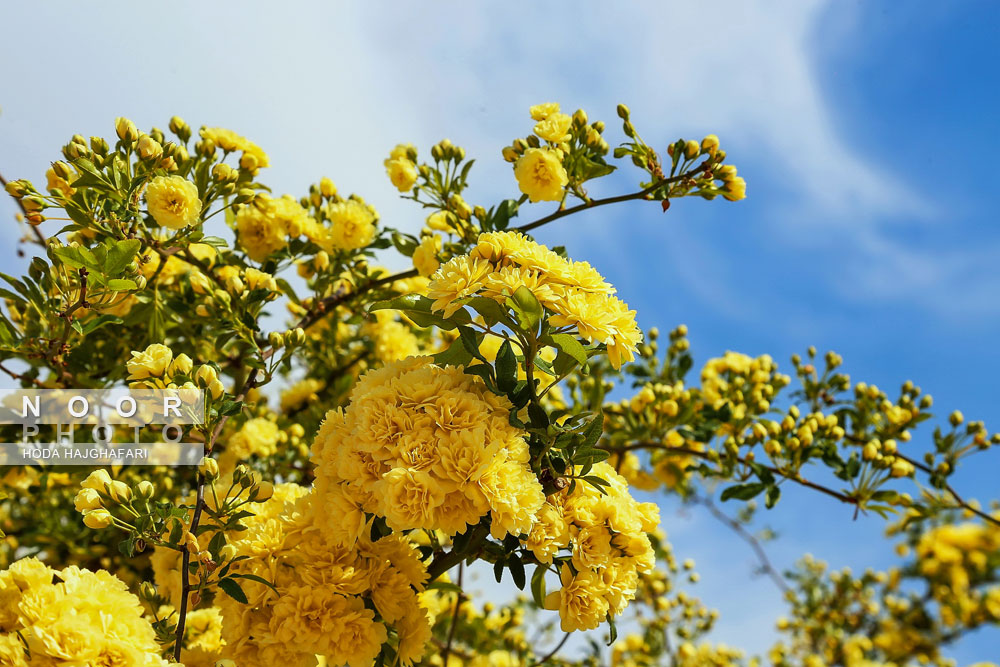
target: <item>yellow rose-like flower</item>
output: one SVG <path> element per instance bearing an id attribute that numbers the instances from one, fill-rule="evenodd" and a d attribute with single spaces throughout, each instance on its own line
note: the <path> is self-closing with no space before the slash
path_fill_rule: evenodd
<path id="1" fill-rule="evenodd" d="M 441 246 L 440 237 L 433 235 L 423 238 L 420 244 L 415 250 L 412 258 L 414 266 L 421 276 L 429 276 L 435 272 L 440 267 L 440 262 L 436 256 Z"/>
<path id="2" fill-rule="evenodd" d="M 488 391 L 482 381 L 458 368 L 437 366 L 427 357 L 411 357 L 365 374 L 354 388 L 346 411 L 330 411 L 313 444 L 313 459 L 318 462 L 315 492 L 324 509 L 317 516 L 318 528 L 338 543 L 351 545 L 364 534 L 365 513 L 380 515 L 396 530 L 439 529 L 451 535 L 462 531 L 492 511 L 491 533 L 499 539 L 508 534 L 529 532 L 533 518 L 545 499 L 541 486 L 528 467 L 527 447 L 520 431 L 509 424 L 510 401 Z"/>
<path id="3" fill-rule="evenodd" d="M 416 165 L 406 157 L 399 158 L 386 161 L 385 166 L 391 182 L 401 192 L 406 192 L 412 189 L 417 179 L 417 172 Z"/>
<path id="4" fill-rule="evenodd" d="M 544 121 L 551 115 L 560 112 L 560 105 L 557 103 L 542 103 L 544 104 L 535 105 L 530 107 L 529 112 L 533 120 L 538 121 Z"/>
<path id="5" fill-rule="evenodd" d="M 145 350 L 131 352 L 132 358 L 126 362 L 126 367 L 129 373 L 128 380 L 140 380 L 151 377 L 162 378 L 167 370 L 173 358 L 172 350 L 164 345 L 157 342 L 148 346 Z"/>
<path id="6" fill-rule="evenodd" d="M 296 409 L 308 402 L 317 400 L 317 392 L 324 388 L 324 383 L 320 380 L 313 378 L 306 378 L 294 384 L 282 393 L 280 403 L 282 411 L 287 413 Z"/>
<path id="7" fill-rule="evenodd" d="M 179 229 L 196 223 L 200 219 L 202 204 L 195 184 L 179 176 L 160 176 L 153 179 L 146 189 L 145 196 L 149 212 L 159 225 L 172 229 Z"/>
<path id="8" fill-rule="evenodd" d="M 94 572 L 73 566 L 58 570 L 48 568 L 32 557 L 15 562 L 9 569 L 0 572 L 0 665 L 141 665 L 151 667 L 165 667 L 167 663 L 160 658 L 155 633 L 136 596 L 129 593 L 126 584 L 105 570 Z M 20 648 L 24 641 L 31 657 L 30 663 Z M 16 646 L 5 640 L 6 636 L 15 637 Z"/>
<path id="9" fill-rule="evenodd" d="M 515 163 L 514 172 L 520 191 L 529 196 L 530 202 L 547 201 L 560 201 L 563 197 L 563 190 L 568 182 L 568 176 L 557 153 L 553 150 L 542 148 L 529 148 Z"/>
<path id="10" fill-rule="evenodd" d="M 353 199 L 331 205 L 329 209 L 329 215 L 332 225 L 329 231 L 329 239 L 333 248 L 344 250 L 352 250 L 366 247 L 373 241 L 376 232 L 375 223 L 375 215 L 371 208 L 361 202 Z"/>
<path id="11" fill-rule="evenodd" d="M 550 115 L 544 120 L 536 124 L 534 128 L 534 133 L 540 138 L 553 143 L 559 143 L 567 140 L 569 131 L 572 124 L 572 117 L 566 114 L 559 113 L 555 113 Z"/>

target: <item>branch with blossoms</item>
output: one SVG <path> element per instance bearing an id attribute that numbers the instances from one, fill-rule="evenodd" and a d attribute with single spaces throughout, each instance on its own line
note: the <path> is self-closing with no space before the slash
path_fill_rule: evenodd
<path id="1" fill-rule="evenodd" d="M 74 507 L 83 522 L 31 517 L 27 502 L 5 499 L 0 515 L 23 552 L 92 566 L 97 552 L 138 583 L 145 614 L 110 618 L 109 637 L 131 636 L 128 650 L 153 662 L 237 661 L 241 667 L 327 659 L 331 664 L 418 664 L 433 645 L 444 655 L 472 661 L 495 650 L 520 664 L 574 664 L 558 655 L 573 632 L 604 631 L 614 659 L 671 660 L 682 667 L 739 659 L 728 649 L 691 643 L 711 630 L 715 615 L 672 586 L 682 571 L 694 585 L 693 565 L 678 566 L 660 531 L 659 508 L 634 496 L 636 487 L 709 500 L 721 484 L 720 500 L 775 504 L 788 481 L 869 512 L 905 515 L 899 530 L 923 530 L 959 506 L 988 526 L 1000 520 L 959 495 L 948 480 L 959 461 L 997 441 L 979 424 L 952 417 L 952 432 L 937 431 L 929 459 L 905 450 L 912 429 L 929 417 L 930 399 L 908 383 L 897 398 L 845 377 L 836 354 L 792 360 L 800 388 L 781 394 L 792 382 L 771 359 L 729 353 L 704 365 L 699 384 L 685 380 L 693 364 L 684 328 L 675 329 L 661 361 L 655 330 L 644 336 L 626 302 L 594 267 L 533 241 L 528 232 L 583 211 L 631 201 L 657 201 L 665 212 L 680 197 L 739 202 L 747 190 L 716 137 L 673 141 L 660 153 L 642 138 L 624 104 L 617 108 L 624 140 L 612 150 L 604 122 L 545 103 L 531 108 L 532 131 L 502 149 L 518 193 L 488 206 L 467 202 L 474 164 L 463 148 L 443 139 L 423 159 L 415 146 L 398 145 L 384 162 L 390 182 L 427 217 L 415 234 L 388 227 L 371 204 L 322 177 L 301 197 L 274 194 L 260 178 L 270 159 L 258 145 L 232 131 L 170 119 L 167 132 L 117 119 L 114 139 L 73 137 L 46 175 L 44 193 L 25 179 L 7 183 L 42 251 L 22 278 L 7 276 L 0 330 L 0 369 L 25 386 L 158 388 L 205 396 L 205 420 L 182 435 L 204 445 L 204 456 L 191 480 L 162 469 L 98 469 L 81 481 L 54 471 L 18 471 L 17 488 L 45 487 L 53 508 Z M 495 617 L 448 577 L 479 561 L 527 594 Z M 590 197 L 592 183 L 629 163 L 639 171 L 637 190 L 603 198 Z M 48 651 L 19 639 L 50 631 L 19 615 L 0 651 Z M 536 614 L 546 642 L 525 642 L 517 616 Z M 919 470 L 939 492 L 911 498 L 903 487 Z M 393 273 L 376 264 L 391 249 L 414 267 Z M 278 302 L 289 310 L 288 328 L 264 330 Z M 967 567 L 992 560 L 990 533 L 975 532 L 983 554 Z M 48 219 L 68 224 L 47 238 L 39 229 Z M 611 401 L 615 386 L 631 382 L 631 398 Z M 87 653 L 104 658 L 119 647 L 101 644 Z M 556 209 L 530 217 L 525 213 L 549 201 Z M 620 622 L 642 629 L 618 640 Z M 86 602 L 70 598 L 83 617 Z"/>

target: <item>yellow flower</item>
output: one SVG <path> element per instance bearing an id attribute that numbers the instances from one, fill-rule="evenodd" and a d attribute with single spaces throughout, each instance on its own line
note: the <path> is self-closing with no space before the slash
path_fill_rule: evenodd
<path id="1" fill-rule="evenodd" d="M 132 358 L 126 362 L 126 367 L 129 373 L 128 380 L 140 380 L 151 377 L 162 378 L 171 362 L 173 357 L 172 351 L 166 345 L 155 343 L 148 346 L 145 350 L 131 352 Z"/>
<path id="2" fill-rule="evenodd" d="M 572 124 L 572 117 L 566 114 L 558 113 L 553 113 L 543 120 L 537 123 L 534 127 L 534 133 L 540 138 L 553 143 L 559 143 L 568 140 L 569 134 L 569 130 Z"/>
<path id="3" fill-rule="evenodd" d="M 296 383 L 290 387 L 281 394 L 281 407 L 282 411 L 287 413 L 296 409 L 306 403 L 317 400 L 317 392 L 321 390 L 324 386 L 323 382 L 314 378 L 306 378 Z"/>
<path id="4" fill-rule="evenodd" d="M 557 153 L 549 149 L 535 148 L 529 148 L 516 162 L 514 168 L 515 177 L 522 193 L 527 194 L 531 202 L 546 201 L 560 201 L 563 197 L 563 190 L 568 182 L 568 176 Z"/>
<path id="5" fill-rule="evenodd" d="M 727 200 L 734 201 L 738 201 L 744 199 L 746 196 L 746 181 L 741 177 L 736 177 L 726 183 L 724 187 L 725 192 L 724 196 Z"/>
<path id="6" fill-rule="evenodd" d="M 608 612 L 608 603 L 598 592 L 601 587 L 599 575 L 589 570 L 583 571 L 574 575 L 568 565 L 563 565 L 560 574 L 561 589 L 548 594 L 545 601 L 545 609 L 558 609 L 560 616 L 560 628 L 565 632 L 596 629 L 604 620 Z"/>
<path id="7" fill-rule="evenodd" d="M 145 196 L 149 212 L 159 225 L 172 229 L 179 229 L 196 223 L 200 219 L 202 204 L 195 184 L 179 176 L 160 176 L 153 179 L 146 189 Z"/>
<path id="8" fill-rule="evenodd" d="M 543 490 L 527 465 L 527 448 L 520 431 L 509 424 L 510 402 L 488 391 L 480 379 L 457 368 L 434 366 L 428 357 L 410 357 L 365 374 L 351 392 L 347 411 L 330 411 L 313 443 L 313 459 L 317 462 L 316 493 L 331 511 L 318 518 L 319 528 L 339 543 L 352 544 L 363 533 L 364 511 L 384 517 L 395 530 L 439 529 L 451 535 L 462 531 L 490 511 L 493 515 L 493 534 L 498 537 L 530 531 L 534 515 L 544 502 Z M 338 516 L 338 521 L 329 521 L 328 516 Z"/>
<path id="9" fill-rule="evenodd" d="M 361 202 L 353 199 L 330 205 L 329 210 L 329 216 L 332 224 L 329 234 L 329 239 L 333 248 L 344 250 L 352 250 L 367 247 L 374 239 L 376 230 L 375 225 L 376 217 L 371 208 Z"/>
<path id="10" fill-rule="evenodd" d="M 440 249 L 441 245 L 440 237 L 434 235 L 424 237 L 412 256 L 413 263 L 420 276 L 429 276 L 435 272 L 440 266 L 440 262 L 437 257 L 437 254 Z"/>
<path id="11" fill-rule="evenodd" d="M 533 120 L 538 121 L 543 121 L 551 115 L 560 112 L 560 105 L 557 103 L 542 103 L 544 104 L 535 105 L 530 107 L 529 112 Z"/>
<path id="12" fill-rule="evenodd" d="M 458 227 L 456 216 L 451 212 L 442 210 L 429 215 L 426 221 L 427 227 L 434 231 L 439 231 L 449 233 L 454 233 Z"/>
<path id="13" fill-rule="evenodd" d="M 392 183 L 400 192 L 406 192 L 412 189 L 417 179 L 417 171 L 416 166 L 413 162 L 403 156 L 402 158 L 387 160 L 385 164 L 387 172 Z"/>

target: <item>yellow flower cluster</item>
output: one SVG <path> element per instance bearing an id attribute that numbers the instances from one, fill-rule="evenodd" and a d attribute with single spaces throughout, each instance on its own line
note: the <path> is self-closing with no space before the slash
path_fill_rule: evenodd
<path id="1" fill-rule="evenodd" d="M 790 377 L 776 373 L 777 366 L 769 355 L 752 358 L 744 354 L 729 351 L 722 357 L 709 360 L 703 368 L 701 374 L 701 392 L 707 404 L 715 408 L 721 407 L 724 403 L 729 402 L 733 409 L 732 419 L 737 422 L 748 416 L 763 414 L 769 410 L 771 400 L 777 391 L 790 383 Z"/>
<path id="2" fill-rule="evenodd" d="M 196 223 L 200 218 L 202 205 L 196 185 L 180 176 L 158 176 L 151 181 L 144 192 L 149 212 L 159 225 L 172 229 L 179 229 Z"/>
<path id="3" fill-rule="evenodd" d="M 362 332 L 373 340 L 376 359 L 384 363 L 394 362 L 420 353 L 420 343 L 410 327 L 395 319 L 392 311 L 375 311 L 374 316 L 374 321 L 367 323 Z"/>
<path id="4" fill-rule="evenodd" d="M 307 403 L 313 402 L 317 400 L 317 392 L 321 391 L 325 385 L 321 380 L 314 378 L 304 378 L 281 393 L 280 405 L 282 412 L 290 412 L 295 410 Z"/>
<path id="5" fill-rule="evenodd" d="M 570 138 L 569 131 L 573 121 L 571 116 L 561 113 L 558 103 L 547 103 L 533 106 L 529 110 L 532 118 L 538 121 L 533 130 L 536 136 L 552 145 L 542 146 L 536 141 L 519 156 L 514 163 L 514 174 L 521 192 L 529 197 L 531 202 L 546 201 L 560 201 L 564 198 L 565 189 L 569 179 L 562 162 L 565 154 L 562 145 Z"/>
<path id="6" fill-rule="evenodd" d="M 222 128 L 216 128 L 202 127 L 199 133 L 202 139 L 212 143 L 226 152 L 242 152 L 239 165 L 252 173 L 256 172 L 259 168 L 269 167 L 269 159 L 267 155 L 257 144 L 230 130 Z"/>
<path id="7" fill-rule="evenodd" d="M 319 512 L 320 527 L 334 543 L 351 545 L 366 533 L 369 515 L 382 516 L 392 530 L 436 529 L 453 536 L 491 512 L 491 533 L 498 538 L 530 532 L 534 515 L 544 502 L 542 487 L 527 465 L 530 453 L 521 432 L 508 424 L 510 401 L 487 390 L 479 378 L 464 373 L 461 368 L 435 366 L 428 357 L 410 357 L 365 374 L 353 389 L 347 409 L 329 411 L 313 445 L 313 459 L 316 463 L 316 493 L 324 511 Z"/>
<path id="8" fill-rule="evenodd" d="M 538 514 L 537 521 L 524 544 L 541 563 L 551 563 L 560 550 L 569 548 L 572 558 L 559 569 L 561 588 L 545 597 L 545 607 L 559 610 L 562 631 L 594 629 L 609 616 L 620 615 L 636 592 L 639 572 L 650 572 L 655 564 L 655 554 L 647 534 L 657 529 L 660 509 L 653 503 L 639 503 L 630 495 L 627 482 L 609 464 L 601 462 L 595 465 L 590 473 L 608 482 L 603 493 L 589 483 L 578 481 L 571 492 L 568 487 L 550 496 Z"/>
<path id="9" fill-rule="evenodd" d="M 352 546 L 329 541 L 323 531 L 316 530 L 314 514 L 325 511 L 305 488 L 292 484 L 277 485 L 273 498 L 254 507 L 255 516 L 246 520 L 247 530 L 237 534 L 234 558 L 249 557 L 233 564 L 234 573 L 256 575 L 273 583 L 276 589 L 244 578 L 241 583 L 250 603 L 245 605 L 225 596 L 218 601 L 223 618 L 223 638 L 226 643 L 226 655 L 242 667 L 272 667 L 276 665 L 316 664 L 314 656 L 324 656 L 329 664 L 368 667 L 389 639 L 389 628 L 395 629 L 393 642 L 400 664 L 406 667 L 419 660 L 430 637 L 430 621 L 418 598 L 428 576 L 418 553 L 404 537 L 394 534 L 373 542 L 364 535 Z"/>
<path id="10" fill-rule="evenodd" d="M 480 235 L 476 247 L 467 255 L 456 257 L 445 264 L 432 276 L 428 291 L 433 310 L 443 310 L 446 318 L 462 307 L 461 299 L 478 294 L 495 300 L 502 304 L 521 286 L 528 288 L 543 306 L 552 312 L 549 322 L 553 327 L 573 327 L 588 341 L 606 344 L 611 364 L 616 368 L 633 359 L 642 335 L 635 321 L 635 312 L 614 295 L 615 290 L 589 263 L 571 261 L 517 232 L 491 232 Z"/>
<path id="11" fill-rule="evenodd" d="M 411 144 L 398 144 L 390 153 L 390 157 L 384 161 L 384 166 L 393 185 L 401 192 L 406 192 L 412 189 L 417 179 L 417 170 L 415 162 L 416 156 L 416 150 Z"/>
<path id="12" fill-rule="evenodd" d="M 239 461 L 245 461 L 252 456 L 264 458 L 276 455 L 278 443 L 282 440 L 283 434 L 275 422 L 265 417 L 255 417 L 246 421 L 239 430 L 229 437 L 225 444 L 225 449 L 220 459 L 220 465 L 225 470 L 231 470 Z"/>
<path id="13" fill-rule="evenodd" d="M 145 350 L 131 352 L 131 357 L 126 363 L 129 385 L 134 388 L 177 388 L 176 384 L 171 380 L 175 374 L 189 375 L 193 367 L 193 361 L 185 354 L 181 354 L 174 357 L 170 348 L 160 343 L 149 344 Z M 195 384 L 186 381 L 181 388 L 196 389 Z"/>
<path id="14" fill-rule="evenodd" d="M 946 585 L 946 595 L 950 598 L 963 597 L 969 590 L 971 577 L 982 578 L 990 572 L 989 562 L 1000 556 L 1000 529 L 983 524 L 967 522 L 960 524 L 946 524 L 924 533 L 915 547 L 919 571 L 925 576 L 940 581 Z"/>
<path id="15" fill-rule="evenodd" d="M 286 247 L 289 238 L 296 238 L 316 223 L 302 206 L 290 196 L 275 198 L 261 192 L 249 203 L 240 207 L 236 214 L 237 243 L 253 261 L 263 262 L 272 254 Z"/>
<path id="16" fill-rule="evenodd" d="M 0 664 L 15 667 L 34 665 L 106 665 L 165 666 L 152 626 L 144 616 L 138 598 L 130 593 L 125 583 L 103 569 L 95 572 L 73 566 L 56 571 L 34 558 L 24 558 L 0 573 Z"/>

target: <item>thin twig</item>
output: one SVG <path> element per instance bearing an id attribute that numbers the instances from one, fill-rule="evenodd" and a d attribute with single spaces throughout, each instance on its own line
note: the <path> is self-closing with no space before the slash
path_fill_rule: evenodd
<path id="1" fill-rule="evenodd" d="M 807 480 L 797 473 L 793 475 L 778 468 L 757 463 L 760 467 L 798 484 L 815 490 L 837 499 L 845 503 L 858 506 L 860 502 L 856 498 Z M 657 442 L 642 442 L 621 447 L 611 448 L 607 451 L 616 452 L 624 452 L 636 450 L 660 450 L 693 456 L 711 461 L 708 452 L 700 452 L 689 448 L 668 446 Z M 736 460 L 744 464 L 750 463 L 746 459 L 738 457 Z"/>
<path id="2" fill-rule="evenodd" d="M 560 218 L 582 211 L 609 204 L 624 202 L 634 200 L 644 199 L 653 192 L 664 186 L 691 178 L 705 171 L 707 165 L 703 164 L 698 167 L 685 173 L 658 181 L 643 190 L 634 193 L 599 199 L 591 200 L 570 208 L 561 208 L 553 213 L 527 224 L 514 228 L 515 231 L 529 231 Z"/>
<path id="3" fill-rule="evenodd" d="M 560 651 L 567 641 L 571 634 L 572 633 L 567 632 L 556 646 L 547 654 L 536 662 L 532 663 L 532 667 L 537 667 L 545 663 L 553 658 Z"/>
<path id="4" fill-rule="evenodd" d="M 456 595 L 455 606 L 446 642 L 442 652 L 442 664 L 447 665 L 448 658 L 450 653 L 457 627 L 460 610 L 461 605 L 464 599 L 464 593 L 460 591 Z M 460 589 L 463 583 L 464 564 L 460 563 L 457 580 L 457 585 Z"/>
<path id="5" fill-rule="evenodd" d="M 724 513 L 714 504 L 710 498 L 695 496 L 694 501 L 706 507 L 715 518 L 729 527 L 751 546 L 759 561 L 761 571 L 767 574 L 783 593 L 787 594 L 792 591 L 782 575 L 778 572 L 769 559 L 759 540 L 747 530 L 736 520 Z"/>

